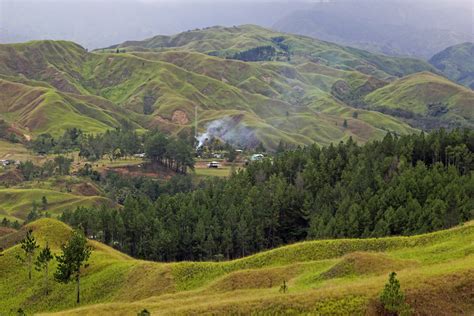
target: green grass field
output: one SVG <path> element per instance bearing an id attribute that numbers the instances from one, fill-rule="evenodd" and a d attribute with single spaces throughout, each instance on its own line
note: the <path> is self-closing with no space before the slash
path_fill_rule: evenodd
<path id="1" fill-rule="evenodd" d="M 437 314 L 441 311 L 447 315 L 460 314 L 471 314 L 474 310 L 474 223 L 470 222 L 452 229 L 429 234 L 410 237 L 396 237 L 373 239 L 347 239 L 304 242 L 264 252 L 241 259 L 225 262 L 202 262 L 156 263 L 133 259 L 97 242 L 91 241 L 94 251 L 82 280 L 83 303 L 79 307 L 74 304 L 74 285 L 53 284 L 49 295 L 42 294 L 42 277 L 35 271 L 33 281 L 28 283 L 26 270 L 14 259 L 19 250 L 19 246 L 9 247 L 24 234 L 25 229 L 32 228 L 41 245 L 48 242 L 56 253 L 70 232 L 70 228 L 54 219 L 42 219 L 29 225 L 21 231 L 0 237 L 0 246 L 8 247 L 0 259 L 0 300 L 1 312 L 6 314 L 13 313 L 20 307 L 30 313 L 42 313 L 57 312 L 62 315 L 96 315 L 100 314 L 133 315 L 146 307 L 153 315 L 170 314 L 244 314 L 257 312 L 271 314 L 283 313 L 296 314 L 304 313 L 321 314 L 377 314 L 377 297 L 392 270 L 397 272 L 408 303 L 415 313 L 427 315 Z M 289 293 L 280 293 L 279 288 L 284 280 L 288 283 Z"/>

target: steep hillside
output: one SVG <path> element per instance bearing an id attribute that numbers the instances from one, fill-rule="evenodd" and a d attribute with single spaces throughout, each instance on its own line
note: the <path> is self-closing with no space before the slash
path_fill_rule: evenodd
<path id="1" fill-rule="evenodd" d="M 268 148 L 276 148 L 279 142 L 302 145 L 315 142 L 322 145 L 340 141 L 351 137 L 360 142 L 381 137 L 388 131 L 398 134 L 413 132 L 415 127 L 425 126 L 417 121 L 409 121 L 410 126 L 396 117 L 378 112 L 379 108 L 356 108 L 348 95 L 361 99 L 400 77 L 422 71 L 436 71 L 428 63 L 414 59 L 388 57 L 305 37 L 276 32 L 252 25 L 228 28 L 214 27 L 186 32 L 172 36 L 159 36 L 143 41 L 128 42 L 91 53 L 71 42 L 38 41 L 20 44 L 0 45 L 0 75 L 1 93 L 0 116 L 27 134 L 36 135 L 46 132 L 56 135 L 73 126 L 82 128 L 87 132 L 99 132 L 125 124 L 146 129 L 157 128 L 172 134 L 192 131 L 196 107 L 199 132 L 204 132 L 210 124 L 225 126 L 224 132 L 213 135 L 237 146 L 255 146 L 261 142 Z M 433 125 L 442 126 L 441 119 L 435 118 Z M 254 59 L 259 62 L 245 62 Z"/>
<path id="2" fill-rule="evenodd" d="M 86 92 L 80 86 L 79 82 L 81 78 L 80 73 L 81 66 L 87 56 L 86 50 L 79 45 L 72 42 L 62 41 L 33 41 L 29 42 L 16 44 L 0 44 L 0 74 L 8 76 L 21 77 L 37 81 L 44 81 L 64 92 L 70 92 L 75 93 Z"/>
<path id="3" fill-rule="evenodd" d="M 103 107 L 98 103 L 93 100 L 87 100 L 61 92 L 52 88 L 36 87 L 8 81 L 0 79 L 0 89 L 2 97 L 0 100 L 0 113 L 3 118 L 21 128 L 25 130 L 26 133 L 36 135 L 43 133 L 50 133 L 54 135 L 58 135 L 67 128 L 80 127 L 89 133 L 96 133 L 120 126 L 119 120 L 126 118 L 120 108 L 117 108 L 112 105 Z"/>
<path id="4" fill-rule="evenodd" d="M 194 117 L 194 108 L 198 107 L 199 127 L 202 132 L 208 123 L 221 119 L 232 120 L 232 135 L 245 135 L 224 139 L 238 145 L 256 146 L 260 141 L 272 149 L 282 140 L 287 143 L 301 144 L 338 142 L 351 136 L 361 142 L 382 136 L 389 130 L 401 134 L 413 131 L 410 127 L 390 117 L 373 112 L 361 110 L 359 118 L 352 118 L 353 110 L 331 96 L 330 91 L 337 79 L 344 78 L 351 86 L 356 87 L 369 80 L 372 76 L 345 66 L 346 70 L 331 68 L 313 63 L 305 63 L 298 66 L 284 62 L 247 63 L 215 57 L 196 52 L 170 51 L 155 53 L 88 53 L 78 46 L 68 42 L 51 42 L 50 41 L 0 46 L 1 57 L 5 62 L 0 72 L 8 89 L 0 90 L 5 96 L 3 115 L 6 120 L 35 135 L 44 132 L 60 135 L 67 127 L 78 126 L 89 132 L 98 132 L 118 126 L 125 120 L 136 122 L 138 127 L 151 128 L 156 127 L 175 134 L 184 129 L 191 130 Z M 357 56 L 346 53 L 340 53 L 344 62 L 360 65 L 370 73 L 382 78 L 392 78 L 389 74 L 363 60 L 357 61 Z M 257 27 L 249 26 L 239 29 L 242 34 L 266 44 L 276 34 Z M 51 67 L 59 70 L 61 80 L 42 75 Z M 388 63 L 378 60 L 389 69 L 399 69 L 396 62 Z M 225 29 L 213 28 L 208 30 L 211 34 L 226 33 Z M 73 50 L 61 58 L 55 55 L 63 50 Z M 353 121 L 348 128 L 342 126 L 345 119 Z M 69 63 L 67 57 L 77 55 L 77 60 Z M 259 35 L 268 32 L 266 41 Z M 337 46 L 321 42 L 321 46 Z M 75 87 L 75 93 L 69 93 L 71 87 Z M 36 70 L 27 73 L 23 68 Z"/>
<path id="5" fill-rule="evenodd" d="M 467 42 L 465 43 L 449 47 L 433 56 L 429 62 L 451 80 L 468 87 L 474 90 L 474 43 Z"/>
<path id="6" fill-rule="evenodd" d="M 90 262 L 82 279 L 83 306 L 60 313 L 66 315 L 96 315 L 102 313 L 135 314 L 145 308 L 155 314 L 213 313 L 218 314 L 261 312 L 272 313 L 332 313 L 336 311 L 346 314 L 363 313 L 375 315 L 379 307 L 376 299 L 384 284 L 390 271 L 398 272 L 402 288 L 406 292 L 407 302 L 416 314 L 432 314 L 442 310 L 448 314 L 471 314 L 474 310 L 474 287 L 473 255 L 474 225 L 470 222 L 461 227 L 419 236 L 370 239 L 311 241 L 287 246 L 230 262 L 203 262 L 157 263 L 135 260 L 97 242 L 89 241 L 94 249 Z M 22 307 L 27 313 L 60 311 L 74 307 L 74 284 L 65 285 L 53 283 L 51 292 L 47 295 L 42 294 L 42 278 L 38 271 L 33 273 L 33 282 L 28 282 L 26 269 L 14 258 L 20 249 L 18 245 L 12 246 L 21 239 L 27 229 L 33 229 L 34 235 L 43 246 L 47 241 L 54 251 L 58 253 L 60 245 L 70 233 L 69 227 L 53 219 L 43 219 L 32 223 L 18 232 L 11 232 L 0 237 L 0 246 L 6 249 L 0 259 L 0 276 L 5 282 L 0 283 L 0 305 L 3 313 L 11 313 Z M 278 290 L 283 281 L 287 281 L 289 293 L 282 293 Z"/>
<path id="7" fill-rule="evenodd" d="M 425 72 L 408 76 L 393 82 L 390 84 L 371 93 L 365 97 L 365 101 L 370 105 L 369 108 L 374 108 L 412 121 L 416 121 L 425 128 L 435 127 L 440 123 L 446 127 L 468 126 L 472 128 L 474 121 L 474 92 L 431 73 Z"/>

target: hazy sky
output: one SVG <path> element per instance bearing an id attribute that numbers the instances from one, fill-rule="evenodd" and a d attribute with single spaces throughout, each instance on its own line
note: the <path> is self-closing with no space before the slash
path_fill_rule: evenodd
<path id="1" fill-rule="evenodd" d="M 195 28 L 217 25 L 229 26 L 249 23 L 269 27 L 293 11 L 306 10 L 318 6 L 317 1 L 303 0 L 117 0 L 0 0 L 0 43 L 19 42 L 35 39 L 60 39 L 71 40 L 89 48 L 103 47 L 125 41 L 142 39 L 161 34 L 172 34 Z M 428 8 L 444 6 L 452 8 L 460 7 L 459 11 L 473 10 L 473 0 L 371 0 L 377 3 L 392 1 L 404 1 L 408 4 L 419 3 Z M 439 21 L 424 21 L 428 26 Z M 361 0 L 337 0 L 356 2 Z"/>

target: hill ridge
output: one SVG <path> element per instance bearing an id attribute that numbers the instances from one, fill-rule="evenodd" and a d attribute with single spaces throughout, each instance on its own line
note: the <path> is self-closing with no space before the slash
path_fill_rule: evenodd
<path id="1" fill-rule="evenodd" d="M 198 262 L 156 263 L 133 259 L 95 241 L 91 241 L 94 250 L 90 266 L 83 277 L 83 291 L 85 306 L 61 313 L 69 315 L 87 315 L 106 310 L 110 313 L 136 313 L 145 307 L 152 312 L 180 313 L 213 311 L 219 314 L 231 312 L 246 312 L 249 308 L 277 312 L 292 310 L 303 312 L 318 311 L 323 312 L 335 304 L 347 312 L 365 311 L 375 308 L 372 299 L 382 287 L 390 270 L 395 269 L 399 274 L 410 301 L 419 300 L 414 307 L 419 311 L 428 311 L 442 303 L 445 308 L 453 308 L 450 302 L 440 297 L 436 306 L 422 303 L 427 301 L 417 290 L 435 282 L 447 282 L 446 288 L 448 292 L 474 278 L 472 267 L 473 253 L 474 221 L 461 226 L 442 231 L 414 236 L 356 239 L 308 241 L 274 249 L 236 260 L 221 262 Z M 71 231 L 68 226 L 54 219 L 41 219 L 26 226 L 23 230 L 32 228 L 40 243 L 50 242 L 55 252 Z M 23 306 L 29 311 L 60 310 L 72 306 L 73 296 L 68 294 L 73 288 L 56 284 L 50 298 L 43 302 L 37 301 Z M 18 245 L 5 250 L 0 260 L 0 266 L 10 261 L 11 265 L 0 273 L 11 284 L 22 284 L 23 268 L 11 261 L 18 250 Z M 33 291 L 28 291 L 15 299 L 18 303 L 0 300 L 1 306 L 13 306 L 26 303 Z M 290 297 L 278 293 L 278 286 L 286 277 L 290 288 Z M 21 231 L 0 237 L 0 246 L 14 236 L 18 241 L 21 237 Z M 0 286 L 0 293 L 8 294 L 8 288 Z M 459 308 L 469 308 L 469 301 L 464 305 L 458 305 Z M 11 279 L 12 272 L 16 270 L 15 279 Z M 39 290 L 40 278 L 34 288 Z M 469 295 L 470 291 L 465 288 L 464 295 Z M 98 282 L 102 283 L 100 288 L 94 286 Z M 303 300 L 308 294 L 311 300 Z M 200 304 L 204 298 L 208 304 Z M 266 305 L 269 299 L 273 305 Z"/>

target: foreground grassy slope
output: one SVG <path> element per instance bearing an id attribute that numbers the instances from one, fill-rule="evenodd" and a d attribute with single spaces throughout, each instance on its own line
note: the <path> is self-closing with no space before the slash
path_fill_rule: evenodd
<path id="1" fill-rule="evenodd" d="M 135 260 L 99 243 L 91 241 L 94 250 L 89 267 L 85 271 L 83 279 L 83 306 L 60 313 L 70 315 L 94 315 L 106 313 L 110 314 L 133 315 L 145 307 L 155 314 L 213 313 L 218 314 L 261 312 L 274 313 L 310 313 L 375 314 L 378 308 L 375 299 L 386 281 L 388 272 L 397 270 L 408 301 L 416 312 L 423 314 L 443 313 L 448 314 L 474 313 L 474 303 L 472 299 L 474 292 L 474 224 L 470 222 L 461 227 L 420 236 L 357 240 L 334 240 L 305 242 L 264 252 L 238 260 L 217 263 L 205 262 L 155 263 Z M 6 313 L 21 307 L 30 312 L 56 311 L 74 307 L 74 286 L 54 284 L 51 292 L 47 297 L 41 294 L 41 279 L 39 274 L 34 274 L 34 280 L 29 287 L 26 270 L 19 265 L 14 257 L 19 251 L 19 246 L 11 246 L 30 227 L 43 245 L 47 240 L 56 252 L 69 233 L 69 227 L 52 219 L 43 219 L 30 224 L 23 231 L 10 233 L 0 238 L 0 245 L 7 248 L 0 260 L 0 277 L 7 282 L 0 283 L 0 304 Z M 284 279 L 289 283 L 289 293 L 279 293 L 278 289 Z"/>
<path id="2" fill-rule="evenodd" d="M 422 116 L 426 118 L 431 118 L 443 123 L 448 126 L 465 126 L 472 127 L 474 120 L 474 91 L 456 84 L 444 78 L 428 72 L 422 73 L 414 74 L 395 81 L 390 84 L 371 93 L 365 97 L 365 101 L 372 107 L 378 107 L 390 109 L 400 109 L 406 112 Z"/>

